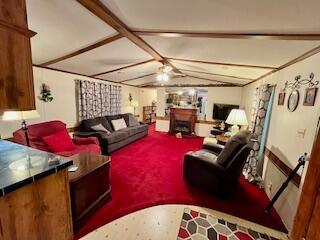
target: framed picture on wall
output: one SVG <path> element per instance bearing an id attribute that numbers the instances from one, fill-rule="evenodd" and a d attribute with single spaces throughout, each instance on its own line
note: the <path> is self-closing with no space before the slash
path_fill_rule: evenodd
<path id="1" fill-rule="evenodd" d="M 278 98 L 278 105 L 284 105 L 285 99 L 285 92 L 280 92 Z"/>
<path id="2" fill-rule="evenodd" d="M 307 88 L 305 92 L 305 96 L 303 104 L 305 106 L 314 106 L 317 94 L 318 88 L 314 87 L 316 88 Z"/>

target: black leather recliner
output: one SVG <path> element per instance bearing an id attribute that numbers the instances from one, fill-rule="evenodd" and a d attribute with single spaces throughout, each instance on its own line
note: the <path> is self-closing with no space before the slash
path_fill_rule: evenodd
<path id="1" fill-rule="evenodd" d="M 218 195 L 224 196 L 230 193 L 235 187 L 247 158 L 252 148 L 251 135 L 249 131 L 241 131 L 230 138 L 225 146 L 217 144 L 204 144 L 203 149 L 193 152 L 188 152 L 184 158 L 184 166 L 183 168 L 184 178 L 187 183 L 200 189 Z"/>

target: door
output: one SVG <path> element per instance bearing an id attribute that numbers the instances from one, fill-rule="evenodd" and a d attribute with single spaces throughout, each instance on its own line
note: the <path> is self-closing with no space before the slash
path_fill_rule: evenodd
<path id="1" fill-rule="evenodd" d="M 292 240 L 300 240 L 304 239 L 309 240 L 315 240 L 320 239 L 320 229 L 319 225 L 320 221 L 320 160 L 320 137 L 319 126 L 318 128 L 317 135 L 315 140 L 311 154 L 308 168 L 303 186 L 299 203 L 295 218 L 293 228 L 289 238 Z"/>

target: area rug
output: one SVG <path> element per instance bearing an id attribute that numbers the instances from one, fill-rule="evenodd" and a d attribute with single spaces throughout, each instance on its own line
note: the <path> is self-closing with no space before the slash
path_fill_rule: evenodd
<path id="1" fill-rule="evenodd" d="M 155 131 L 154 126 L 150 126 L 148 136 L 141 139 L 117 151 L 111 155 L 110 175 L 112 200 L 102 206 L 94 212 L 80 229 L 76 233 L 76 238 L 80 237 L 118 218 L 130 213 L 149 207 L 162 204 L 181 204 L 205 207 L 226 213 L 272 228 L 282 231 L 287 231 L 276 211 L 273 208 L 268 216 L 264 212 L 264 208 L 268 205 L 269 200 L 264 191 L 246 181 L 242 178 L 239 179 L 239 183 L 233 194 L 225 199 L 214 196 L 189 186 L 183 179 L 183 161 L 185 152 L 199 150 L 202 146 L 203 138 L 198 137 L 192 138 L 184 138 L 180 139 L 162 132 Z"/>
<path id="2" fill-rule="evenodd" d="M 205 239 L 214 240 L 279 240 L 266 234 L 257 232 L 251 229 L 246 228 L 236 224 L 212 216 L 207 214 L 197 212 L 188 208 L 185 208 L 182 218 L 177 240 L 181 240 L 185 239 L 192 240 L 207 240 Z"/>

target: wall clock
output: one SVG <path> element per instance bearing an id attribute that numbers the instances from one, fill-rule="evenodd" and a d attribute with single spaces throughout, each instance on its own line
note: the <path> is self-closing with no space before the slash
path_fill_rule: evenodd
<path id="1" fill-rule="evenodd" d="M 294 92 L 293 90 L 289 96 L 288 101 L 287 107 L 288 106 L 289 111 L 293 112 L 294 111 L 295 111 L 298 105 L 300 96 L 299 97 L 299 92 L 298 90 L 294 90 Z"/>

